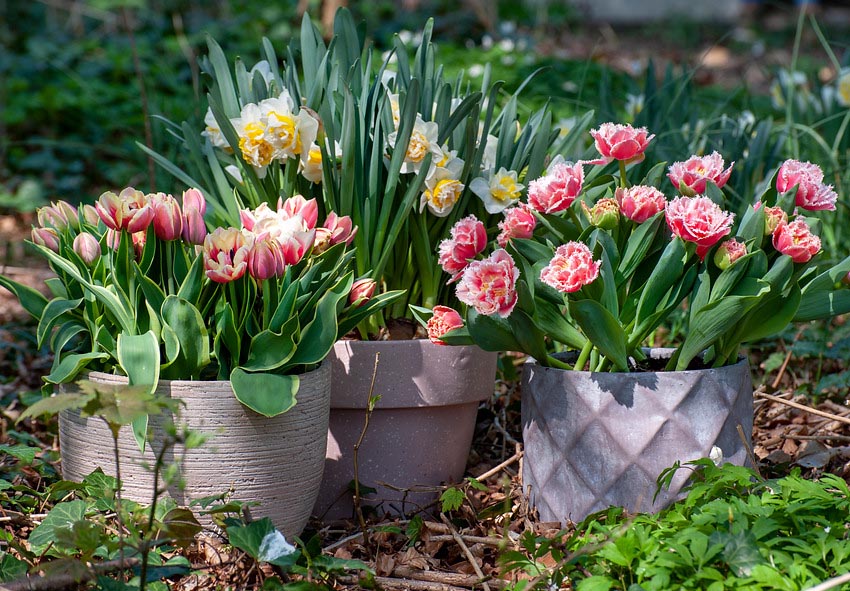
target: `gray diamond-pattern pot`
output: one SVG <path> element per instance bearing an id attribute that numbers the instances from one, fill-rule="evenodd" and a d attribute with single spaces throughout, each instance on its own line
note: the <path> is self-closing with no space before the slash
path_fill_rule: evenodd
<path id="1" fill-rule="evenodd" d="M 740 424 L 748 441 L 751 437 L 753 421 L 753 388 L 747 360 L 743 359 L 734 365 L 718 368 L 670 372 L 597 373 L 543 367 L 530 360 L 524 366 L 522 380 L 522 417 L 524 448 L 523 487 L 542 520 L 553 522 L 580 521 L 590 514 L 613 505 L 622 506 L 633 512 L 659 511 L 676 498 L 691 471 L 685 469 L 677 471 L 669 489 L 661 491 L 653 503 L 658 475 L 677 461 L 682 463 L 709 455 L 713 446 L 721 448 L 725 460 L 742 466 L 747 460 L 747 451 L 737 429 Z M 672 350 L 652 349 L 647 352 L 654 358 L 670 357 Z"/>

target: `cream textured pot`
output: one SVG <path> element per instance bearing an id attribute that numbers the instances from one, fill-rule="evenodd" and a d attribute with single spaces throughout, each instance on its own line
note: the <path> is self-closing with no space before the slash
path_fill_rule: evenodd
<path id="1" fill-rule="evenodd" d="M 671 372 L 596 373 L 541 367 L 532 359 L 525 364 L 522 379 L 522 414 L 524 449 L 523 486 L 543 521 L 580 521 L 590 514 L 613 505 L 625 507 L 631 511 L 657 511 L 675 499 L 690 473 L 688 469 L 678 470 L 668 490 L 662 490 L 653 503 L 658 475 L 678 461 L 683 462 L 709 456 L 714 445 L 719 447 L 725 460 L 741 465 L 747 461 L 747 450 L 738 432 L 738 426 L 742 426 L 747 442 L 751 439 L 753 423 L 753 387 L 746 359 L 727 367 Z M 673 349 L 651 349 L 648 356 L 659 359 L 668 358 Z"/>
<path id="2" fill-rule="evenodd" d="M 193 500 L 233 490 L 233 499 L 260 503 L 250 509 L 253 518 L 269 517 L 286 536 L 298 535 L 305 526 L 318 493 L 325 456 L 329 409 L 331 369 L 327 362 L 316 370 L 302 376 L 296 406 L 282 415 L 270 418 L 255 413 L 237 401 L 228 381 L 160 381 L 156 394 L 182 400 L 185 405 L 179 417 L 190 429 L 210 435 L 210 439 L 198 449 L 176 449 L 171 460 L 182 455 L 182 475 L 186 483 L 183 491 L 173 487 L 167 492 L 181 505 L 187 505 Z M 63 478 L 79 482 L 99 466 L 109 475 L 115 476 L 112 435 L 101 418 L 82 419 L 77 412 L 64 411 L 60 415 L 60 446 Z M 157 448 L 162 436 L 161 419 L 152 416 L 153 434 L 144 454 L 140 453 L 129 427 L 122 428 L 118 441 L 124 496 L 148 504 L 152 498 L 153 474 L 141 464 L 153 465 L 154 457 L 151 447 Z M 88 376 L 90 381 L 112 384 L 127 384 L 126 378 L 92 371 Z M 73 383 L 57 387 L 60 393 L 75 390 Z"/>
<path id="3" fill-rule="evenodd" d="M 358 453 L 359 482 L 378 491 L 364 498 L 379 511 L 404 513 L 416 511 L 436 501 L 441 483 L 459 481 L 463 477 L 475 426 L 478 404 L 493 395 L 497 355 L 472 346 L 457 347 L 436 345 L 425 339 L 397 341 L 338 341 L 328 358 L 333 371 L 331 412 L 325 473 L 314 515 L 328 519 L 351 517 L 353 512 L 352 493 L 349 485 L 354 478 L 353 449 L 363 429 L 376 354 L 380 354 L 373 395 L 380 396 Z"/>

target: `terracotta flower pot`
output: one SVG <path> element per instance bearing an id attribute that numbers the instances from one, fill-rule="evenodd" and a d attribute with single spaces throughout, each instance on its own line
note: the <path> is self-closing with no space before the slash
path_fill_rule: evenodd
<path id="1" fill-rule="evenodd" d="M 314 515 L 327 519 L 347 518 L 353 515 L 352 493 L 348 486 L 354 478 L 353 451 L 364 425 L 376 353 L 380 354 L 373 395 L 381 397 L 371 416 L 368 428 L 358 453 L 359 482 L 378 491 L 363 499 L 368 504 L 379 504 L 379 510 L 400 513 L 417 510 L 437 499 L 436 487 L 445 482 L 458 482 L 463 476 L 475 426 L 478 404 L 493 394 L 497 355 L 474 347 L 438 346 L 427 340 L 402 341 L 338 341 L 329 357 L 333 378 L 328 446 L 323 482 Z"/>
<path id="2" fill-rule="evenodd" d="M 522 379 L 522 414 L 524 449 L 523 485 L 543 521 L 580 521 L 590 514 L 613 505 L 625 507 L 631 511 L 657 511 L 675 499 L 688 477 L 688 470 L 678 470 L 669 489 L 661 491 L 653 503 L 658 475 L 677 461 L 684 462 L 708 456 L 715 445 L 721 449 L 725 461 L 741 465 L 747 460 L 747 453 L 737 429 L 740 424 L 749 441 L 753 424 L 753 388 L 747 360 L 743 359 L 734 365 L 718 368 L 670 372 L 597 373 L 541 367 L 531 359 L 525 364 Z M 653 349 L 648 351 L 652 358 L 668 357 L 673 350 Z"/>
<path id="3" fill-rule="evenodd" d="M 329 409 L 331 369 L 327 362 L 318 369 L 302 376 L 296 406 L 288 412 L 273 418 L 264 417 L 248 409 L 236 400 L 229 383 L 225 381 L 160 381 L 156 394 L 180 399 L 185 403 L 179 419 L 191 429 L 212 436 L 202 447 L 185 451 L 179 447 L 170 459 L 183 456 L 182 469 L 185 489 L 172 488 L 167 492 L 181 505 L 188 505 L 192 500 L 223 493 L 232 488 L 234 499 L 260 502 L 259 506 L 249 508 L 254 518 L 269 517 L 286 536 L 298 535 L 305 526 L 318 493 L 324 461 Z M 78 412 L 63 411 L 60 415 L 60 446 L 63 478 L 79 482 L 99 466 L 107 474 L 115 476 L 112 436 L 101 418 L 82 419 Z M 119 439 L 123 493 L 126 498 L 147 503 L 151 500 L 153 481 L 151 471 L 140 464 L 154 465 L 154 455 L 151 447 L 157 448 L 162 436 L 161 418 L 151 417 L 153 432 L 144 454 L 140 453 L 129 427 L 122 428 Z M 126 377 L 94 372 L 87 377 L 92 381 L 111 384 L 127 384 Z M 70 384 L 58 387 L 59 393 L 72 391 L 77 387 Z"/>

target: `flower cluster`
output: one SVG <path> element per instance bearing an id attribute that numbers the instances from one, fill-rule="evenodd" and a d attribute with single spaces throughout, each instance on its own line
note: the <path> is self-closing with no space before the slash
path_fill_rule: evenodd
<path id="1" fill-rule="evenodd" d="M 670 195 L 646 182 L 629 184 L 626 165 L 640 162 L 653 135 L 627 125 L 604 124 L 591 133 L 602 158 L 588 162 L 553 162 L 543 176 L 530 182 L 527 200 L 505 210 L 492 254 L 487 255 L 481 241 L 486 229 L 475 217 L 464 218 L 438 247 L 443 270 L 451 274 L 458 299 L 467 306 L 464 326 L 433 319 L 428 328 L 431 338 L 454 344 L 474 342 L 487 349 L 511 347 L 531 355 L 546 366 L 569 367 L 551 348 L 576 350 L 576 369 L 629 371 L 644 357 L 640 346 L 671 316 L 686 308 L 684 338 L 668 367 L 684 370 L 700 354 L 706 363 L 721 365 L 737 358 L 739 344 L 775 332 L 794 319 L 810 319 L 836 313 L 821 292 L 832 288 L 850 269 L 850 257 L 824 274 L 795 272 L 793 266 L 809 264 L 822 247 L 813 229 L 815 223 L 799 211 L 835 208 L 836 194 L 823 181 L 823 173 L 817 165 L 788 160 L 776 172 L 775 192 L 769 186 L 738 219 L 710 197 L 720 195 L 735 165 L 725 166 L 721 154 L 695 155 L 669 166 L 667 175 L 676 193 Z M 619 177 L 612 176 L 606 189 L 592 201 L 584 190 L 584 166 L 604 166 L 618 160 Z M 462 239 L 473 230 L 477 240 Z M 450 313 L 441 308 L 440 319 Z"/>

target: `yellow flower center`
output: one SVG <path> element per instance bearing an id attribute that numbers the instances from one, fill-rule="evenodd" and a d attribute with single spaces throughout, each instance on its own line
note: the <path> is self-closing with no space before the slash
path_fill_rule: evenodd
<path id="1" fill-rule="evenodd" d="M 322 160 L 322 156 L 321 151 L 319 147 L 314 147 L 309 150 L 308 157 L 308 164 L 315 165 L 321 165 Z"/>
<path id="2" fill-rule="evenodd" d="M 502 202 L 511 200 L 519 197 L 520 192 L 517 188 L 516 182 L 510 176 L 503 176 L 498 182 L 496 187 L 491 190 L 494 199 Z"/>
<path id="3" fill-rule="evenodd" d="M 269 114 L 269 130 L 280 142 L 283 149 L 291 151 L 296 154 L 300 154 L 300 142 L 298 142 L 298 133 L 296 127 L 295 120 L 291 115 L 278 113 L 272 110 Z"/>
<path id="4" fill-rule="evenodd" d="M 448 207 L 453 206 L 459 198 L 464 186 L 460 181 L 452 179 L 445 179 L 438 181 L 433 190 L 426 190 L 426 200 L 438 210 L 443 210 Z"/>
<path id="5" fill-rule="evenodd" d="M 429 150 L 430 146 L 429 140 L 420 132 L 414 131 L 411 136 L 406 155 L 406 160 L 410 162 L 418 163 L 422 161 Z"/>

